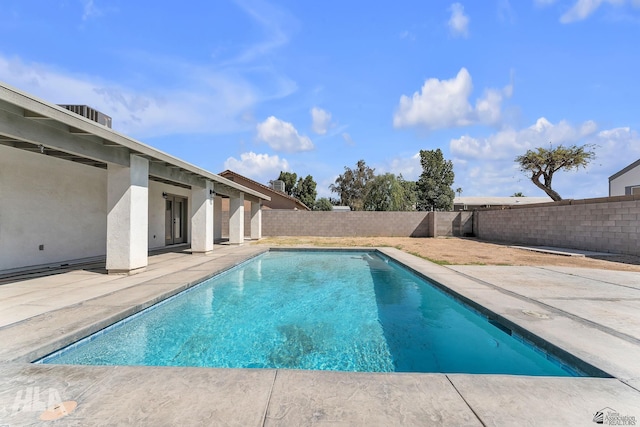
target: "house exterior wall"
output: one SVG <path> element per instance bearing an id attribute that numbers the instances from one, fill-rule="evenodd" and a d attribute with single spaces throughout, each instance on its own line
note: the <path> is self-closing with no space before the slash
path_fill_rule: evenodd
<path id="1" fill-rule="evenodd" d="M 27 266 L 105 255 L 106 243 L 107 201 L 106 195 L 107 175 L 105 170 L 26 151 L 0 146 L 0 271 Z M 44 250 L 39 250 L 39 245 L 44 245 Z"/>
<path id="2" fill-rule="evenodd" d="M 0 271 L 24 267 L 49 264 L 92 257 L 104 256 L 106 252 L 107 216 L 107 171 L 101 169 L 22 150 L 0 146 Z M 149 196 L 148 247 L 152 249 L 164 247 L 165 219 L 165 201 L 162 196 L 163 192 L 188 198 L 187 226 L 188 240 L 190 235 L 191 190 L 149 180 L 148 192 Z M 44 250 L 39 250 L 39 245 L 44 245 Z"/>
<path id="3" fill-rule="evenodd" d="M 610 196 L 620 196 L 632 194 L 627 187 L 630 187 L 640 186 L 640 165 L 634 168 L 615 178 L 610 181 Z"/>
<path id="4" fill-rule="evenodd" d="M 477 237 L 484 240 L 530 245 L 549 246 L 634 255 L 640 255 L 640 195 L 578 200 L 569 200 L 531 207 L 524 206 L 515 208 L 495 210 L 479 210 L 474 212 L 474 231 Z"/>
<path id="5" fill-rule="evenodd" d="M 153 249 L 160 248 L 165 246 L 165 200 L 162 195 L 163 192 L 174 195 L 188 198 L 188 211 L 185 220 L 187 223 L 187 238 L 190 242 L 191 230 L 191 226 L 190 215 L 192 211 L 191 200 L 191 190 L 155 181 L 149 181 L 149 223 L 148 244 L 149 249 Z"/>

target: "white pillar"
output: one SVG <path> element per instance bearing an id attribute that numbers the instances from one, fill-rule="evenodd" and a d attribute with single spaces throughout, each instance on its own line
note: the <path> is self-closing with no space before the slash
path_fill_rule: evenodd
<path id="1" fill-rule="evenodd" d="M 222 197 L 218 196 L 215 196 L 214 201 L 213 215 L 214 227 L 214 242 L 219 242 L 222 238 Z"/>
<path id="2" fill-rule="evenodd" d="M 214 225 L 213 196 L 211 193 L 213 190 L 213 182 L 207 181 L 204 188 L 200 187 L 192 186 L 191 197 L 192 212 L 191 221 L 191 248 L 193 253 L 206 253 L 213 250 L 214 234 Z"/>
<path id="3" fill-rule="evenodd" d="M 229 244 L 242 244 L 244 241 L 244 193 L 240 192 L 238 197 L 231 197 L 230 200 L 229 225 Z"/>
<path id="4" fill-rule="evenodd" d="M 107 169 L 107 233 L 106 268 L 109 273 L 131 273 L 146 267 L 148 263 L 148 180 L 149 160 L 135 155 L 130 155 L 130 167 L 125 167 L 109 163 Z"/>
<path id="5" fill-rule="evenodd" d="M 257 240 L 261 239 L 262 235 L 262 217 L 261 202 L 251 202 L 251 240 Z"/>

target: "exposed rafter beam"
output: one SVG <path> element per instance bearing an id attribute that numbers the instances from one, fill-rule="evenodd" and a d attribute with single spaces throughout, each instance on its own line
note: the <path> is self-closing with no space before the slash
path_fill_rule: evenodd
<path id="1" fill-rule="evenodd" d="M 128 150 L 119 150 L 86 140 L 84 137 L 60 130 L 35 121 L 27 121 L 29 120 L 0 109 L 0 126 L 4 135 L 30 143 L 37 149 L 41 142 L 46 144 L 46 148 L 53 149 L 69 153 L 74 154 L 80 157 L 92 159 L 104 163 L 112 163 L 124 166 L 129 166 L 129 160 Z"/>
<path id="2" fill-rule="evenodd" d="M 203 187 L 205 180 L 197 175 L 188 174 L 181 170 L 164 166 L 158 163 L 150 162 L 149 165 L 149 175 L 169 181 L 185 185 Z"/>
<path id="3" fill-rule="evenodd" d="M 33 119 L 52 120 L 54 120 L 52 118 L 36 113 L 32 111 L 24 109 L 24 117 L 26 118 Z"/>
<path id="4" fill-rule="evenodd" d="M 90 132 L 75 128 L 71 127 L 69 127 L 69 131 L 71 134 L 80 135 L 92 135 L 92 133 Z"/>

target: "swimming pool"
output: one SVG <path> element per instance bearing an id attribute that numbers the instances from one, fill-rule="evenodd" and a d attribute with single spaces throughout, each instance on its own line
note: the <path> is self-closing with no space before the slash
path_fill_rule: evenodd
<path id="1" fill-rule="evenodd" d="M 392 260 L 377 252 L 329 251 L 271 251 L 146 310 L 45 358 L 40 362 L 63 364 L 183 366 L 310 369 L 371 372 L 425 372 L 576 376 L 578 372 L 520 339 L 493 325 L 485 318 Z"/>

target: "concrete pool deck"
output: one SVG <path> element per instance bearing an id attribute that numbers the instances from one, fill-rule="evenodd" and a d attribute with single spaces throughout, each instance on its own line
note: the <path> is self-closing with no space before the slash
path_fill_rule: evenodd
<path id="1" fill-rule="evenodd" d="M 395 373 L 375 374 L 313 371 L 107 366 L 34 365 L 29 362 L 108 325 L 269 249 L 263 246 L 245 245 L 241 246 L 218 246 L 209 256 L 170 252 L 152 256 L 147 271 L 131 276 L 106 275 L 99 269 L 75 269 L 59 274 L 31 278 L 23 277 L 0 286 L 0 426 L 18 425 L 388 425 L 593 425 L 594 413 L 603 410 L 612 420 L 633 417 L 640 426 L 640 274 L 564 267 L 440 266 L 392 248 L 378 250 L 494 313 L 490 316 L 511 330 L 552 349 L 578 357 L 596 369 L 610 374 L 613 378 L 565 378 L 488 375 Z M 57 421 L 40 421 L 39 417 L 50 406 L 63 401 L 76 401 L 77 409 Z"/>

